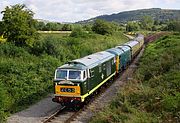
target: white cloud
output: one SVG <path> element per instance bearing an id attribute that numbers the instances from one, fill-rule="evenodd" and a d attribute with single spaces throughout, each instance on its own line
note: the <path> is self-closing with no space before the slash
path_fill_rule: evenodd
<path id="1" fill-rule="evenodd" d="M 179 0 L 25 0 L 23 1 L 21 0 L 21 4 L 22 2 L 26 4 L 28 8 L 32 9 L 32 10 L 35 14 L 35 18 L 44 19 L 62 22 L 66 21 L 75 22 L 81 20 L 87 19 L 100 15 L 116 13 L 123 11 L 124 11 L 147 8 L 158 7 L 156 6 L 161 7 L 161 4 L 157 5 L 157 3 L 175 3 Z M 9 1 L 15 1 L 11 3 L 20 2 L 20 0 L 2 0 L 2 2 L 0 2 L 0 9 L 5 8 L 3 7 L 10 4 L 10 2 L 6 2 Z"/>
<path id="2" fill-rule="evenodd" d="M 126 10 L 133 9 L 141 8 L 152 7 L 152 3 L 150 2 L 153 0 L 139 0 L 139 2 L 136 1 L 138 0 L 50 0 L 25 0 L 25 4 L 35 12 L 35 17 L 38 18 L 48 19 L 58 21 L 69 21 L 73 22 L 86 19 L 97 16 L 97 15 L 110 14 L 115 13 Z"/>
<path id="3" fill-rule="evenodd" d="M 14 5 L 15 4 L 22 3 L 23 1 L 9 0 L 1 0 L 0 3 L 0 12 L 4 11 L 6 6 Z M 2 17 L 2 14 L 0 14 L 0 21 Z"/>
<path id="4" fill-rule="evenodd" d="M 10 5 L 11 4 L 7 1 L 3 1 L 1 2 L 0 3 L 0 11 L 3 11 L 4 10 L 6 6 Z"/>

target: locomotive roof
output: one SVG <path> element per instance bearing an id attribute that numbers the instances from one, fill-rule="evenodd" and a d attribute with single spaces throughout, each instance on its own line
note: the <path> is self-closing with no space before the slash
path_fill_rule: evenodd
<path id="1" fill-rule="evenodd" d="M 123 53 L 125 52 L 121 49 L 117 48 L 112 48 L 105 51 L 118 55 L 124 54 Z"/>
<path id="2" fill-rule="evenodd" d="M 121 49 L 125 52 L 131 49 L 129 48 L 131 47 L 127 46 L 120 45 L 115 47 Z"/>
<path id="3" fill-rule="evenodd" d="M 107 61 L 115 56 L 115 55 L 105 51 L 100 51 L 102 52 L 98 52 L 84 57 L 79 59 L 74 60 L 68 63 L 73 64 L 73 63 L 75 64 L 79 64 L 83 65 L 88 68 L 93 68 L 93 67 L 102 63 L 106 61 Z"/>
<path id="4" fill-rule="evenodd" d="M 85 68 L 87 67 L 82 64 L 70 63 L 66 63 L 68 64 L 65 64 L 57 68 L 64 69 L 71 69 L 82 70 L 87 69 Z"/>
<path id="5" fill-rule="evenodd" d="M 130 41 L 124 44 L 124 45 L 128 45 L 128 46 L 132 47 L 139 43 L 139 41 L 133 40 L 131 41 Z"/>

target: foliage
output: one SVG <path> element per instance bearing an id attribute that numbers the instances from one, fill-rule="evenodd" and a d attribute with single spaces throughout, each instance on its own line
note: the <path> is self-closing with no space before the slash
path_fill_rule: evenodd
<path id="1" fill-rule="evenodd" d="M 142 23 L 142 27 L 141 28 L 148 30 L 152 30 L 153 24 L 154 26 L 154 21 L 152 17 L 150 16 L 143 16 L 141 23 Z"/>
<path id="2" fill-rule="evenodd" d="M 128 22 L 126 26 L 126 31 L 130 32 L 134 31 L 138 31 L 139 29 L 140 28 L 138 23 L 136 22 Z"/>
<path id="3" fill-rule="evenodd" d="M 180 118 L 179 114 L 180 108 L 180 89 L 179 91 L 180 83 L 179 84 L 180 76 L 180 63 L 179 65 L 180 57 L 179 53 L 180 51 L 180 33 L 175 33 L 168 36 L 162 38 L 151 44 L 149 44 L 142 57 L 140 61 L 140 65 L 134 77 L 135 79 L 130 81 L 124 86 L 120 90 L 117 96 L 109 105 L 109 106 L 99 113 L 93 118 L 91 122 L 116 122 L 139 123 L 141 122 L 146 123 L 153 122 L 151 123 L 164 122 L 180 122 Z"/>
<path id="4" fill-rule="evenodd" d="M 92 29 L 95 33 L 104 35 L 107 34 L 112 34 L 115 30 L 115 28 L 113 24 L 103 20 L 97 19 L 94 23 L 92 27 Z"/>
<path id="5" fill-rule="evenodd" d="M 37 36 L 37 35 L 36 31 L 34 27 L 36 22 L 35 21 L 33 18 L 33 14 L 34 14 L 32 11 L 27 9 L 25 5 L 24 5 L 17 4 L 10 7 L 7 6 L 5 9 L 5 11 L 2 11 L 3 15 L 2 22 L 4 26 L 3 27 L 3 34 L 6 39 L 7 37 L 7 41 L 9 42 L 13 42 L 16 45 L 20 46 L 25 45 L 32 45 L 32 44 Z"/>
<path id="6" fill-rule="evenodd" d="M 83 25 L 83 30 L 91 32 L 92 30 L 92 25 L 88 24 L 84 24 L 86 25 Z"/>
<path id="7" fill-rule="evenodd" d="M 62 27 L 62 31 L 71 31 L 72 29 L 72 25 L 68 24 L 64 24 Z"/>
<path id="8" fill-rule="evenodd" d="M 70 35 L 72 37 L 79 37 L 86 36 L 87 32 L 83 31 L 82 27 L 77 27 L 75 28 L 74 28 Z"/>
<path id="9" fill-rule="evenodd" d="M 3 28 L 4 26 L 2 21 L 0 21 L 0 35 L 3 35 Z"/>
<path id="10" fill-rule="evenodd" d="M 45 28 L 46 24 L 43 22 L 37 22 L 35 26 L 36 29 L 39 30 L 45 30 L 46 26 Z"/>
<path id="11" fill-rule="evenodd" d="M 180 20 L 174 20 L 169 22 L 168 22 L 166 30 L 171 31 L 179 31 L 180 33 Z"/>
<path id="12" fill-rule="evenodd" d="M 45 26 L 43 30 L 50 31 L 56 31 L 61 30 L 62 27 L 60 23 L 48 22 Z"/>
<path id="13" fill-rule="evenodd" d="M 76 27 L 76 24 L 63 24 L 55 22 L 50 22 L 46 23 L 42 21 L 40 21 L 36 23 L 35 28 L 39 31 L 71 31 L 75 28 L 73 27 Z"/>

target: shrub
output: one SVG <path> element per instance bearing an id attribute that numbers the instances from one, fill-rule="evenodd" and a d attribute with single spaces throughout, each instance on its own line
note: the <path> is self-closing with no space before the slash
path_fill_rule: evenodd
<path id="1" fill-rule="evenodd" d="M 109 34 L 113 34 L 113 33 L 115 30 L 115 28 L 113 24 L 103 20 L 99 19 L 97 19 L 94 23 L 92 27 L 92 29 L 95 33 L 104 35 Z"/>

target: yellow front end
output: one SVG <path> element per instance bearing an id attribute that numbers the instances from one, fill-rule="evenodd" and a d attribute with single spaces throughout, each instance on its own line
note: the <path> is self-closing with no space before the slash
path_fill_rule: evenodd
<path id="1" fill-rule="evenodd" d="M 80 96 L 80 86 L 71 86 L 59 85 L 55 85 L 55 94 L 60 96 L 64 96 L 73 97 Z"/>
<path id="2" fill-rule="evenodd" d="M 120 62 L 119 57 L 118 55 L 116 58 L 116 73 L 119 73 L 119 66 Z"/>

